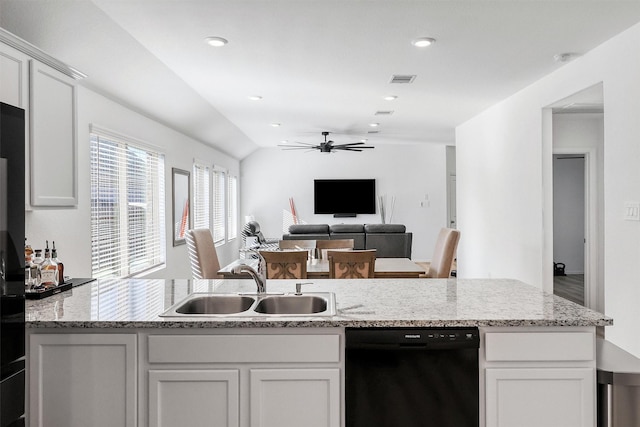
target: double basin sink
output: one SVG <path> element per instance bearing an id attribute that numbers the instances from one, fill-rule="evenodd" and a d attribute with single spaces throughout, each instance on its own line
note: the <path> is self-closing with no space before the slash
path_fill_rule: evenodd
<path id="1" fill-rule="evenodd" d="M 166 317 L 183 317 L 224 316 L 245 317 L 268 316 L 335 316 L 335 294 L 329 293 L 281 294 L 228 294 L 194 293 L 184 299 L 159 316 Z"/>

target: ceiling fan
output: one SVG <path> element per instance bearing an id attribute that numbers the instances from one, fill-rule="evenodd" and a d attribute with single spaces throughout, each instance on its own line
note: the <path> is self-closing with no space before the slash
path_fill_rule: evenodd
<path id="1" fill-rule="evenodd" d="M 342 144 L 336 144 L 331 140 L 327 140 L 327 136 L 331 133 L 327 131 L 323 131 L 322 134 L 324 137 L 324 142 L 317 144 L 298 142 L 294 144 L 280 144 L 279 146 L 283 147 L 283 150 L 318 150 L 323 153 L 330 153 L 338 150 L 349 151 L 363 151 L 363 149 L 373 149 L 373 146 L 368 146 L 363 142 L 346 143 Z"/>

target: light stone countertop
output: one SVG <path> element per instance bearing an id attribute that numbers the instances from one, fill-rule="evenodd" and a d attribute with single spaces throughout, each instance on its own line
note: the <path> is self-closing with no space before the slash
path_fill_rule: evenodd
<path id="1" fill-rule="evenodd" d="M 336 296 L 337 315 L 328 317 L 311 316 L 281 317 L 261 316 L 241 317 L 227 316 L 166 318 L 158 316 L 193 292 L 235 293 L 239 292 L 256 293 L 254 280 L 170 280 L 156 279 L 98 280 L 40 300 L 26 300 L 26 328 L 193 328 L 266 327 L 432 327 L 473 326 L 605 326 L 613 324 L 613 319 L 516 280 L 503 279 L 378 279 L 342 280 L 319 279 L 303 286 L 303 292 L 333 292 Z M 296 280 L 268 280 L 267 292 L 294 292 Z"/>

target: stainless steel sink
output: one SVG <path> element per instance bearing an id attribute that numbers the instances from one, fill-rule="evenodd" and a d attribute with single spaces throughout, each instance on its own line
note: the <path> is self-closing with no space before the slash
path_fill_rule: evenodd
<path id="1" fill-rule="evenodd" d="M 206 295 L 193 298 L 188 300 L 176 308 L 176 313 L 183 314 L 229 314 L 243 312 L 249 309 L 254 304 L 255 299 L 249 296 L 231 295 Z"/>
<path id="2" fill-rule="evenodd" d="M 310 317 L 323 316 L 334 316 L 336 313 L 335 294 L 330 293 L 280 294 L 227 294 L 193 293 L 183 300 L 175 304 L 159 316 L 166 317 L 243 317 L 306 316 Z"/>
<path id="3" fill-rule="evenodd" d="M 283 315 L 290 314 L 314 314 L 323 312 L 327 310 L 328 303 L 327 299 L 319 296 L 303 295 L 284 295 L 280 296 L 269 296 L 261 299 L 255 308 L 255 312 L 266 314 L 279 314 Z"/>

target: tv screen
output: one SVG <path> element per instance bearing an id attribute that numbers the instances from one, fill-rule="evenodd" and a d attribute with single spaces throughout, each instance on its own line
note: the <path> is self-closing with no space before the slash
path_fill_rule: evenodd
<path id="1" fill-rule="evenodd" d="M 376 206 L 375 179 L 316 179 L 314 182 L 314 214 L 341 214 L 345 215 L 354 214 L 375 214 Z"/>

